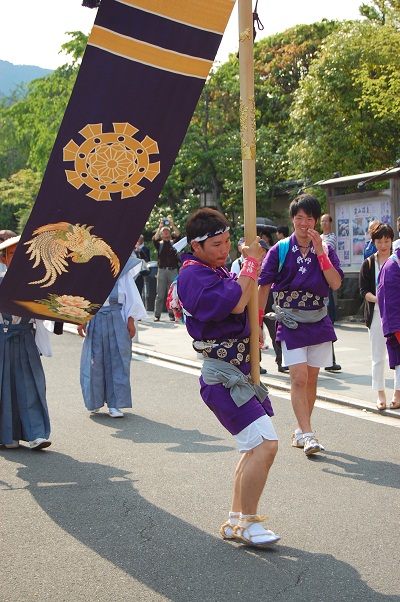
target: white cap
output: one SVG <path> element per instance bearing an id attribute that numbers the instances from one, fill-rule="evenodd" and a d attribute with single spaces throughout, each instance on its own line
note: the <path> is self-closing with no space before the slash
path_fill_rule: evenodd
<path id="1" fill-rule="evenodd" d="M 13 245 L 17 244 L 20 240 L 21 236 L 19 234 L 18 236 L 12 237 L 0 243 L 0 251 L 5 249 Z"/>

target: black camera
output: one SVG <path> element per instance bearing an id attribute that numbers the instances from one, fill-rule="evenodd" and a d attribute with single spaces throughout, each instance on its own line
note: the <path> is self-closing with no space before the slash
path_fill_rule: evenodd
<path id="1" fill-rule="evenodd" d="M 170 220 L 167 218 L 163 218 L 162 220 L 164 224 L 164 226 L 169 226 L 170 224 Z"/>

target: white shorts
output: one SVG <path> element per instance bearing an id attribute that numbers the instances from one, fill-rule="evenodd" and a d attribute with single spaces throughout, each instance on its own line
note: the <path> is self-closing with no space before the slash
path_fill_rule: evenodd
<path id="1" fill-rule="evenodd" d="M 306 363 L 308 366 L 313 367 L 324 368 L 332 365 L 333 361 L 332 348 L 332 343 L 331 341 L 323 343 L 290 350 L 287 349 L 285 341 L 281 341 L 282 354 L 283 360 L 282 365 L 289 366 L 301 363 Z"/>
<path id="2" fill-rule="evenodd" d="M 234 436 L 236 442 L 240 453 L 249 451 L 261 444 L 265 440 L 278 440 L 278 438 L 271 419 L 267 414 L 257 419 L 252 423 Z"/>

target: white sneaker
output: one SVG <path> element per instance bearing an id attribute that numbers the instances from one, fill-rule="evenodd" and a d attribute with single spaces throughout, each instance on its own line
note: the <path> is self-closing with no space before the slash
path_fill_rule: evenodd
<path id="1" fill-rule="evenodd" d="M 312 435 L 304 437 L 304 452 L 307 456 L 321 451 L 324 449 L 322 445 L 317 440 L 314 435 Z"/>
<path id="2" fill-rule="evenodd" d="M 109 408 L 109 415 L 114 418 L 124 417 L 122 416 L 124 416 L 123 412 L 116 408 Z"/>
<path id="3" fill-rule="evenodd" d="M 48 447 L 51 445 L 51 441 L 43 438 L 38 438 L 32 441 L 29 441 L 29 445 L 30 449 L 40 450 Z"/>

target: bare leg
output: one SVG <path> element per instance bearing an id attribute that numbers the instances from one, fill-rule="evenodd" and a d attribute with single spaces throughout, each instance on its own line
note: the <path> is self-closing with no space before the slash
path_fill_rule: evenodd
<path id="1" fill-rule="evenodd" d="M 291 389 L 291 399 L 294 412 L 298 422 L 298 427 L 303 433 L 312 432 L 311 421 L 310 421 L 316 398 L 317 386 L 317 381 L 319 372 L 319 368 L 309 366 L 305 363 L 290 365 Z"/>
<path id="2" fill-rule="evenodd" d="M 378 390 L 378 399 L 380 403 L 386 404 L 386 394 L 384 390 Z"/>
<path id="3" fill-rule="evenodd" d="M 257 507 L 268 476 L 269 470 L 273 463 L 278 447 L 278 442 L 274 441 L 264 440 L 261 444 L 249 451 L 242 454 L 235 471 L 234 482 L 234 488 L 232 506 L 232 512 L 242 512 L 242 514 L 257 514 Z"/>
<path id="4" fill-rule="evenodd" d="M 399 409 L 400 407 L 400 390 L 396 389 L 398 390 L 394 390 L 393 397 L 391 401 L 390 406 L 393 409 Z"/>
<path id="5" fill-rule="evenodd" d="M 317 390 L 317 382 L 320 368 L 308 366 L 307 395 L 310 419 L 313 410 L 316 398 Z"/>

